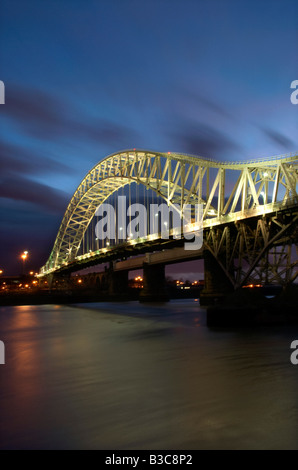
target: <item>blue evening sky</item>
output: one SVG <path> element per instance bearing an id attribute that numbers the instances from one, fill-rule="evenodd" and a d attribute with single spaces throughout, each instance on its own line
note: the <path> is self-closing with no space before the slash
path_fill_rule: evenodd
<path id="1" fill-rule="evenodd" d="M 0 201 L 1 237 L 0 268 L 8 272 L 20 272 L 19 253 L 25 249 L 31 252 L 31 266 L 37 269 L 45 262 L 68 202 L 84 175 L 100 160 L 109 154 L 128 148 L 142 148 L 161 151 L 175 151 L 210 157 L 219 160 L 241 160 L 298 151 L 298 107 L 290 102 L 290 83 L 298 77 L 298 2 L 294 0 L 137 0 L 0 0 L 0 78 L 6 85 L 6 104 L 0 106 Z"/>

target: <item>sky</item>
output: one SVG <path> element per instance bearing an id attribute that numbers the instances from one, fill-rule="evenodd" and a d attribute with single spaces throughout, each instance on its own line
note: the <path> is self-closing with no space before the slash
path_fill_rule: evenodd
<path id="1" fill-rule="evenodd" d="M 294 0 L 137 0 L 0 0 L 0 79 L 5 83 L 5 104 L 0 106 L 0 268 L 7 274 L 19 274 L 22 269 L 20 255 L 25 249 L 29 251 L 28 269 L 38 270 L 47 260 L 68 203 L 80 182 L 94 165 L 108 155 L 124 149 L 135 148 L 186 153 L 222 160 L 243 160 L 298 151 L 298 107 L 291 103 L 291 82 L 298 79 L 298 2 Z"/>

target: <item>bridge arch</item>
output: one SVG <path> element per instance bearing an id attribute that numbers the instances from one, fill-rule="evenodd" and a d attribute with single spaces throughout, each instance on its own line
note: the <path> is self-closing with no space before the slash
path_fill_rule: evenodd
<path id="1" fill-rule="evenodd" d="M 237 162 L 219 162 L 198 157 L 173 153 L 162 153 L 143 150 L 125 150 L 106 157 L 91 169 L 77 188 L 66 210 L 49 258 L 45 265 L 41 270 L 41 274 L 50 273 L 75 260 L 83 237 L 98 206 L 106 201 L 111 194 L 130 183 L 142 184 L 164 199 L 168 205 L 177 204 L 181 207 L 185 204 L 204 203 L 204 224 L 208 226 L 210 219 L 221 221 L 225 218 L 232 221 L 240 206 L 242 212 L 261 206 L 259 199 L 261 194 L 263 198 L 262 208 L 266 204 L 276 204 L 279 188 L 283 186 L 284 192 L 281 203 L 293 198 L 297 204 L 297 153 L 263 159 Z M 237 174 L 237 179 L 228 195 L 226 191 L 225 179 L 227 169 Z M 270 191 L 269 180 L 272 188 Z"/>
<path id="2" fill-rule="evenodd" d="M 53 249 L 45 266 L 46 271 L 59 267 L 63 264 L 74 260 L 78 252 L 83 237 L 99 205 L 103 204 L 113 193 L 131 183 L 141 184 L 152 190 L 170 205 L 177 203 L 183 203 L 184 196 L 189 194 L 189 190 L 185 187 L 182 194 L 182 186 L 177 180 L 174 191 L 170 191 L 171 187 L 166 177 L 169 165 L 169 154 L 162 154 L 153 152 L 137 151 L 125 151 L 107 157 L 90 170 L 81 183 L 74 194 L 66 210 L 55 241 Z M 192 202 L 196 195 L 194 194 L 187 199 Z M 176 167 L 181 166 L 178 159 Z"/>

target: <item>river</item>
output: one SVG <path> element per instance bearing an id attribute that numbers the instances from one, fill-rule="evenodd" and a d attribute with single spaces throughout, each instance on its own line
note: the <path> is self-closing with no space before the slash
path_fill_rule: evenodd
<path id="1" fill-rule="evenodd" d="M 0 307 L 0 339 L 5 343 L 6 365 L 0 365 L 1 388 L 0 393 L 0 448 L 7 449 L 174 449 L 298 449 L 298 367 L 290 363 L 290 343 L 298 337 L 298 327 L 221 328 L 211 329 L 206 326 L 205 311 L 200 308 L 197 300 L 177 300 L 166 304 L 141 304 L 137 302 L 85 304 L 65 306 L 54 305 L 6 307 Z"/>

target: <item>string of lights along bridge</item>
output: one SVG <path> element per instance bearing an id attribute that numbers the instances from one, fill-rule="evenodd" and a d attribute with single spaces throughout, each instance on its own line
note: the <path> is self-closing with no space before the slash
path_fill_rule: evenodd
<path id="1" fill-rule="evenodd" d="M 221 276 L 231 285 L 236 288 L 248 282 L 277 282 L 284 285 L 297 279 L 298 157 L 296 153 L 246 161 L 220 162 L 195 156 L 185 155 L 170 152 L 162 153 L 136 149 L 118 152 L 105 158 L 89 171 L 75 192 L 66 210 L 49 258 L 40 271 L 39 277 L 52 276 L 75 271 L 93 264 L 100 264 L 108 262 L 119 263 L 128 263 L 127 266 L 140 267 L 135 259 L 138 254 L 141 263 L 164 264 L 203 257 L 210 277 L 206 280 L 212 286 L 217 278 L 216 267 L 220 267 Z M 183 250 L 182 241 L 175 238 L 174 234 L 177 227 L 177 218 L 174 214 L 178 211 L 180 220 L 184 217 L 183 210 L 187 205 L 193 208 L 197 205 L 202 206 L 201 223 L 203 230 L 203 243 L 200 250 Z M 126 209 L 135 203 L 144 205 L 146 217 L 146 226 L 150 227 L 150 208 L 164 204 L 173 209 L 165 226 L 161 226 L 160 212 L 155 214 L 158 220 L 154 231 L 146 234 L 138 226 L 139 236 L 129 233 L 127 227 L 131 227 L 132 217 Z M 95 232 L 98 221 L 97 210 L 104 204 L 108 204 L 115 208 L 115 238 L 102 238 Z M 189 221 L 189 236 L 198 229 L 192 209 Z M 119 196 L 126 205 L 121 207 L 121 214 L 116 212 L 119 208 Z M 165 230 L 169 235 L 167 239 L 163 237 Z"/>

